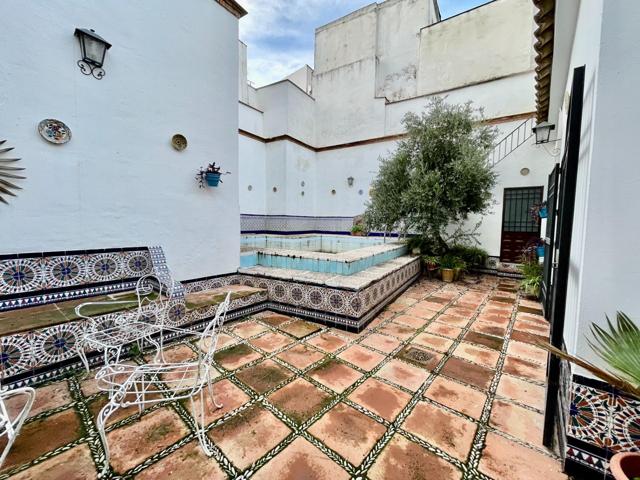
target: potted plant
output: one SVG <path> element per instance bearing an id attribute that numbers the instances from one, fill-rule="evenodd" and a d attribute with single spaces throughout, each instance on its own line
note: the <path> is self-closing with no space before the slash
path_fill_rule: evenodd
<path id="1" fill-rule="evenodd" d="M 439 261 L 438 257 L 429 255 L 422 256 L 425 267 L 430 278 L 438 269 L 439 267 Z"/>
<path id="2" fill-rule="evenodd" d="M 206 169 L 200 168 L 200 171 L 197 173 L 196 178 L 199 182 L 199 188 L 205 188 L 205 183 L 211 187 L 217 187 L 219 183 L 222 183 L 221 176 L 223 173 L 220 166 L 216 166 L 215 162 L 208 165 Z M 226 173 L 230 173 L 228 172 L 223 172 Z"/>
<path id="3" fill-rule="evenodd" d="M 467 265 L 466 263 L 462 258 L 458 257 L 454 257 L 454 280 L 457 281 L 463 278 L 464 272 L 466 271 Z"/>
<path id="4" fill-rule="evenodd" d="M 455 274 L 454 270 L 456 266 L 456 257 L 449 255 L 445 255 L 440 258 L 439 262 L 441 273 L 442 280 L 449 283 L 454 281 Z"/>
<path id="5" fill-rule="evenodd" d="M 519 267 L 520 272 L 524 277 L 520 285 L 527 296 L 532 297 L 536 299 L 539 298 L 542 280 L 543 266 L 531 249 L 527 249 L 523 253 Z"/>
<path id="6" fill-rule="evenodd" d="M 547 343 L 538 344 L 558 357 L 580 366 L 611 385 L 615 388 L 635 398 L 640 399 L 640 338 L 640 330 L 627 315 L 622 312 L 617 312 L 615 325 L 607 318 L 607 329 L 594 324 L 590 326 L 594 340 L 588 342 L 593 351 L 608 365 L 609 370 L 602 369 L 576 356 L 571 355 Z M 615 454 L 610 461 L 611 472 L 616 480 L 640 480 L 640 452 L 621 452 Z"/>
<path id="7" fill-rule="evenodd" d="M 547 218 L 548 214 L 547 201 L 542 201 L 544 202 L 534 204 L 530 209 L 530 212 L 533 219 L 538 222 L 540 218 Z"/>
<path id="8" fill-rule="evenodd" d="M 352 226 L 351 231 L 351 235 L 354 236 L 364 236 L 365 232 L 363 227 L 361 223 L 357 223 Z"/>

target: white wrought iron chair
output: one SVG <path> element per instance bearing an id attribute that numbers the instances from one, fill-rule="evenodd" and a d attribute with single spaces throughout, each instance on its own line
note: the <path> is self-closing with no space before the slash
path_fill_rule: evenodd
<path id="1" fill-rule="evenodd" d="M 202 333 L 193 333 L 204 341 L 201 344 L 210 344 L 206 353 L 199 350 L 197 359 L 190 362 L 172 363 L 153 363 L 140 365 L 110 364 L 100 369 L 96 375 L 98 389 L 109 392 L 110 401 L 100 410 L 97 420 L 97 426 L 105 453 L 105 465 L 101 475 L 107 474 L 110 455 L 105 430 L 106 423 L 109 417 L 119 409 L 135 405 L 141 410 L 148 404 L 186 399 L 190 400 L 192 414 L 196 427 L 196 434 L 205 454 L 212 455 L 205 439 L 205 398 L 204 393 L 205 385 L 215 407 L 220 408 L 224 406 L 215 400 L 211 375 L 214 371 L 212 365 L 217 342 L 218 333 L 224 322 L 230 302 L 231 293 L 228 293 L 225 299 L 217 308 L 215 316 Z M 195 398 L 200 395 L 200 406 L 196 409 Z"/>
<path id="2" fill-rule="evenodd" d="M 7 437 L 5 446 L 0 456 L 0 468 L 2 465 L 17 436 L 33 405 L 35 398 L 35 390 L 30 387 L 24 387 L 11 390 L 3 389 L 0 393 L 0 438 Z M 26 400 L 20 411 L 13 418 L 8 410 L 5 402 L 9 399 L 17 396 L 25 396 Z"/>
<path id="3" fill-rule="evenodd" d="M 81 340 L 76 346 L 77 352 L 88 372 L 90 368 L 85 349 L 87 348 L 103 352 L 105 365 L 119 362 L 121 351 L 124 346 L 136 342 L 141 348 L 145 340 L 156 347 L 156 361 L 161 355 L 161 344 L 152 338 L 156 333 L 161 335 L 166 313 L 172 299 L 167 287 L 153 273 L 142 277 L 136 282 L 136 295 L 138 304 L 134 312 L 128 311 L 123 312 L 116 317 L 112 325 L 105 328 L 94 319 L 81 313 L 83 308 L 91 306 L 127 304 L 131 301 L 86 302 L 75 307 L 76 315 L 87 320 L 90 326 L 85 332 Z M 157 289 L 158 297 L 151 301 L 150 296 Z"/>

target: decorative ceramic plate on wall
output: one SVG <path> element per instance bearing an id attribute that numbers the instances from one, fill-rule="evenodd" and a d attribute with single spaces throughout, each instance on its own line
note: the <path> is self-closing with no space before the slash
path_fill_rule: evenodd
<path id="1" fill-rule="evenodd" d="M 180 134 L 175 134 L 172 138 L 172 142 L 171 140 L 172 145 L 176 150 L 181 151 L 187 148 L 187 141 L 186 137 Z"/>
<path id="2" fill-rule="evenodd" d="M 67 125 L 61 121 L 53 119 L 45 119 L 38 123 L 38 132 L 48 142 L 56 144 L 63 144 L 68 142 L 72 137 L 71 131 Z"/>

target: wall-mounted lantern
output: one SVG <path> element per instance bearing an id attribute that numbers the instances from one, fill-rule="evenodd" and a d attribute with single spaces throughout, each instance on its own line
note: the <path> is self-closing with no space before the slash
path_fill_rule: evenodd
<path id="1" fill-rule="evenodd" d="M 548 122 L 544 121 L 532 128 L 533 133 L 536 135 L 536 144 L 541 144 L 548 143 L 550 137 L 551 131 L 555 129 L 555 125 Z"/>
<path id="2" fill-rule="evenodd" d="M 74 35 L 78 37 L 81 49 L 82 59 L 76 63 L 80 68 L 81 72 L 86 75 L 90 75 L 99 80 L 103 78 L 105 74 L 103 67 L 106 52 L 112 45 L 95 33 L 94 29 L 84 29 L 76 28 Z"/>
<path id="3" fill-rule="evenodd" d="M 351 176 L 347 178 L 347 182 L 349 187 L 352 187 L 354 183 L 354 177 Z"/>

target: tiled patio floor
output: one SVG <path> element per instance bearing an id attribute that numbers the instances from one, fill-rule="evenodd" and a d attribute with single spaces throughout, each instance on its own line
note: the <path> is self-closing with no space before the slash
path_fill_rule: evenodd
<path id="1" fill-rule="evenodd" d="M 208 436 L 216 455 L 209 459 L 201 451 L 193 433 L 188 408 L 179 403 L 155 405 L 140 414 L 135 407 L 120 412 L 109 426 L 108 435 L 112 451 L 111 464 L 114 477 L 154 479 L 188 479 L 195 478 L 320 479 L 365 478 L 374 479 L 564 479 L 559 462 L 541 447 L 546 354 L 531 344 L 547 333 L 547 323 L 536 314 L 537 304 L 521 299 L 514 292 L 514 282 L 486 276 L 476 282 L 449 284 L 427 280 L 415 284 L 375 319 L 361 334 L 347 333 L 268 312 L 225 326 L 215 364 L 220 374 L 214 388 L 225 407 L 208 413 Z M 92 380 L 79 375 L 39 388 L 35 407 L 0 474 L 0 478 L 66 480 L 95 478 L 103 459 L 93 419 L 105 401 Z M 171 359 L 185 359 L 194 356 L 198 344 L 185 343 L 171 347 Z"/>

